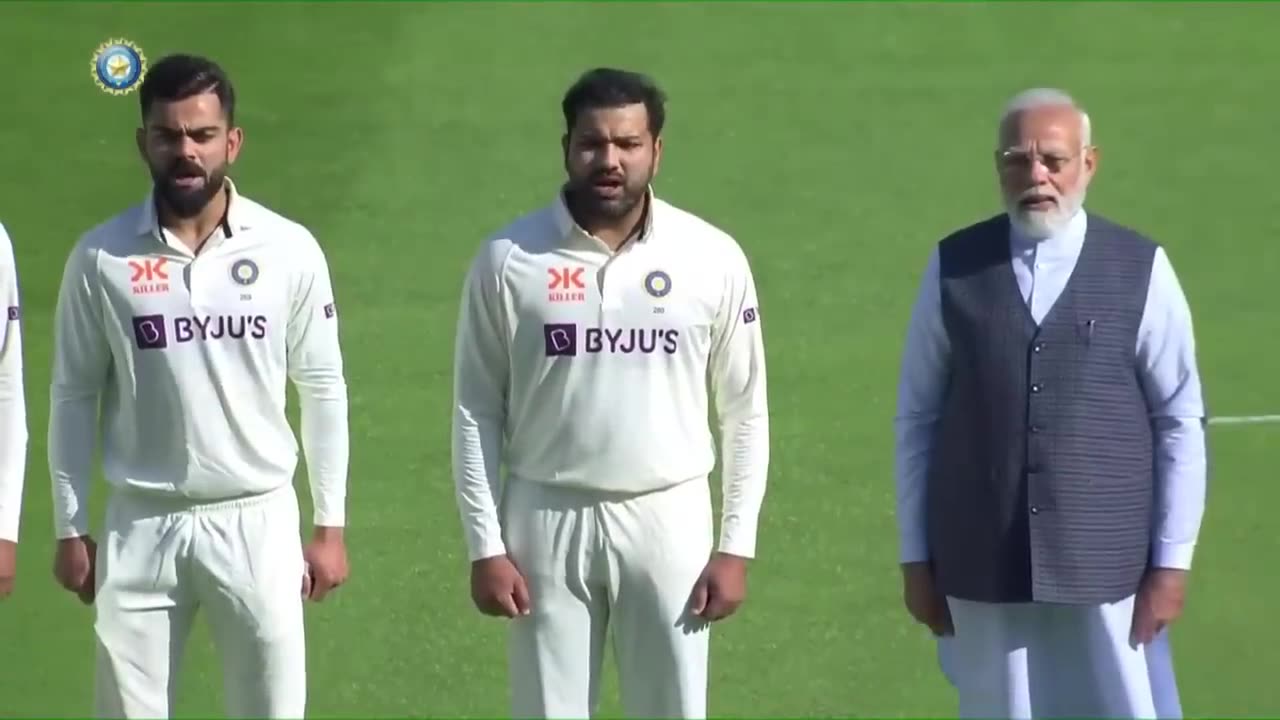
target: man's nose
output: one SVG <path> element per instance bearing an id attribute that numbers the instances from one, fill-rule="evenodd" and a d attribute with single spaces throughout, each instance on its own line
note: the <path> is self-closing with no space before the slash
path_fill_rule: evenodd
<path id="1" fill-rule="evenodd" d="M 199 144 L 192 138 L 184 135 L 179 142 L 178 150 L 181 156 L 188 158 L 196 158 Z"/>
<path id="2" fill-rule="evenodd" d="M 613 169 L 620 167 L 621 161 L 621 154 L 618 148 L 611 144 L 605 144 L 602 148 L 597 158 L 597 162 L 601 167 Z"/>
<path id="3" fill-rule="evenodd" d="M 1048 182 L 1052 176 L 1052 173 L 1041 157 L 1038 155 L 1034 156 L 1030 165 L 1030 176 L 1032 181 L 1037 184 L 1043 184 Z"/>

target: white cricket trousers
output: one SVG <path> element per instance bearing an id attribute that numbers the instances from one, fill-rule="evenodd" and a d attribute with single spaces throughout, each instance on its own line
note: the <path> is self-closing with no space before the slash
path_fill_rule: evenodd
<path id="1" fill-rule="evenodd" d="M 198 610 L 203 610 L 221 660 L 226 711 L 231 717 L 303 718 L 306 694 L 302 580 L 304 572 L 297 497 L 291 485 L 265 494 L 228 502 L 194 505 L 118 491 L 108 503 L 104 534 L 97 556 L 95 708 L 99 718 L 167 718 L 173 711 L 183 650 Z"/>
<path id="2" fill-rule="evenodd" d="M 709 482 L 703 477 L 644 495 L 615 495 L 517 480 L 510 483 L 503 501 L 504 534 L 508 552 L 522 572 L 530 589 L 531 615 L 513 620 L 509 630 L 509 664 L 512 714 L 518 718 L 588 718 L 598 705 L 606 632 L 611 629 L 623 705 L 627 716 L 651 718 L 706 718 L 709 626 L 688 611 L 692 590 L 710 558 L 714 539 Z"/>
<path id="3" fill-rule="evenodd" d="M 938 642 L 941 667 L 959 693 L 959 717 L 980 718 L 1182 718 L 1167 627 L 1150 644 L 1134 647 L 1130 643 L 1134 596 L 1108 605 L 1076 606 L 1028 603 L 1008 604 L 981 603 L 948 598 L 955 634 Z"/>

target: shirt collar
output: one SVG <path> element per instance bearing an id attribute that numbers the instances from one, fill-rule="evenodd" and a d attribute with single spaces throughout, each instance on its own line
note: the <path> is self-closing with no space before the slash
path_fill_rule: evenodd
<path id="1" fill-rule="evenodd" d="M 226 212 L 221 222 L 221 231 L 226 238 L 232 237 L 236 232 L 249 229 L 252 225 L 250 215 L 232 179 L 228 176 L 225 180 L 225 190 L 228 194 L 228 202 Z M 155 187 L 151 187 L 142 206 L 137 229 L 137 235 L 150 235 L 163 240 L 157 213 Z"/>
<path id="2" fill-rule="evenodd" d="M 566 203 L 565 188 L 562 186 L 556 197 L 553 207 L 556 226 L 560 237 L 566 240 L 576 237 L 592 238 L 590 234 L 578 225 L 570 213 Z M 638 242 L 648 241 L 652 238 L 655 224 L 656 205 L 656 196 L 651 185 L 646 190 L 645 202 L 646 208 L 639 236 L 634 239 Z"/>

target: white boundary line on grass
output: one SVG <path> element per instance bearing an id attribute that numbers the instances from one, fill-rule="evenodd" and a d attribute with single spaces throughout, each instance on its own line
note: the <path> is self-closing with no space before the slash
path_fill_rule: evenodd
<path id="1" fill-rule="evenodd" d="M 1280 423 L 1280 414 L 1271 414 L 1269 415 L 1233 416 L 1224 416 L 1210 417 L 1209 422 L 1210 425 L 1262 424 Z"/>

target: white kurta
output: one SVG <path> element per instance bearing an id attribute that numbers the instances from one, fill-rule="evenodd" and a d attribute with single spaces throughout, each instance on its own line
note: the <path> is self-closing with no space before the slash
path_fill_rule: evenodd
<path id="1" fill-rule="evenodd" d="M 960 692 L 961 715 L 1016 717 L 1070 714 L 1167 717 L 1180 715 L 1167 636 L 1143 649 L 1128 646 L 1133 598 L 1105 606 L 994 605 L 951 600 L 956 636 L 943 640 L 938 651 L 944 670 Z M 1146 303 L 1134 355 L 1155 433 L 1156 507 L 1152 536 L 1154 562 L 1157 567 L 1189 569 L 1203 514 L 1206 485 L 1204 410 L 1190 309 L 1164 249 L 1156 250 Z M 929 260 L 911 318 L 903 359 L 895 424 L 897 505 L 902 563 L 928 560 L 925 536 L 925 481 L 928 459 L 943 400 L 950 348 L 941 312 L 937 251 Z M 1014 235 L 1010 238 L 1013 272 L 1034 319 L 1039 323 L 1056 301 L 1070 277 L 1083 246 L 1088 220 L 1082 209 L 1061 233 L 1039 242 Z"/>

